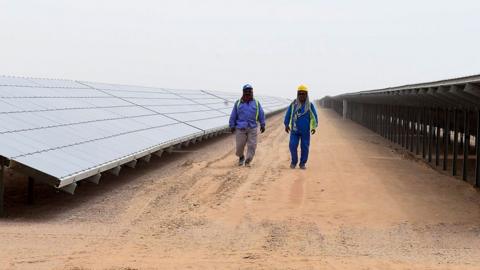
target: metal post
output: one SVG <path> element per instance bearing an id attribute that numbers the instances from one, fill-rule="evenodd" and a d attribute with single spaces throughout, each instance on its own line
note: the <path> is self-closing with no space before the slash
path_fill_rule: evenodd
<path id="1" fill-rule="evenodd" d="M 398 124 L 397 128 L 398 140 L 398 144 L 401 145 L 402 143 L 402 107 L 400 106 L 398 106 Z"/>
<path id="2" fill-rule="evenodd" d="M 364 111 L 363 118 L 363 122 L 362 124 L 363 126 L 368 128 L 369 127 L 368 122 L 369 110 L 367 109 L 369 109 L 368 105 L 364 104 L 363 103 Z"/>
<path id="3" fill-rule="evenodd" d="M 454 127 L 454 132 L 453 151 L 452 170 L 452 174 L 454 177 L 457 173 L 457 166 L 458 146 L 458 121 L 457 109 L 454 109 L 453 121 Z"/>
<path id="4" fill-rule="evenodd" d="M 370 115 L 369 105 L 364 105 L 365 114 L 364 115 L 364 123 L 363 125 L 370 129 L 369 119 Z"/>
<path id="5" fill-rule="evenodd" d="M 420 109 L 418 108 L 414 110 L 416 115 L 415 135 L 416 139 L 416 148 L 415 146 L 416 155 L 419 155 L 420 136 Z"/>
<path id="6" fill-rule="evenodd" d="M 395 141 L 395 121 L 394 123 L 395 115 L 395 108 L 392 104 L 392 106 L 390 106 L 390 139 L 394 144 Z"/>
<path id="7" fill-rule="evenodd" d="M 352 105 L 349 111 L 348 109 L 350 115 L 350 119 L 353 120 L 353 117 L 354 113 L 353 115 L 354 110 L 353 109 L 355 108 L 355 104 L 353 103 L 352 102 L 353 107 Z"/>
<path id="8" fill-rule="evenodd" d="M 384 127 L 383 125 L 384 129 L 384 136 L 387 140 L 388 138 L 388 105 L 384 105 Z"/>
<path id="9" fill-rule="evenodd" d="M 388 107 L 387 105 L 383 105 L 383 134 L 386 139 L 388 139 L 388 124 L 387 120 L 388 114 Z"/>
<path id="10" fill-rule="evenodd" d="M 408 107 L 404 107 L 404 111 L 403 116 L 404 120 L 403 121 L 403 132 L 404 142 L 403 146 L 407 151 L 408 149 Z"/>
<path id="11" fill-rule="evenodd" d="M 396 143 L 399 144 L 400 144 L 400 106 L 397 106 L 396 115 L 396 128 L 395 132 L 396 138 Z"/>
<path id="12" fill-rule="evenodd" d="M 386 137 L 385 121 L 386 117 L 386 107 L 385 105 L 381 105 L 381 125 L 382 135 L 385 139 Z"/>
<path id="13" fill-rule="evenodd" d="M 363 113 L 362 122 L 361 122 L 363 126 L 367 126 L 367 122 L 366 118 L 367 120 L 368 111 L 368 107 L 364 104 L 362 104 L 363 109 Z"/>
<path id="14" fill-rule="evenodd" d="M 369 105 L 369 120 L 368 118 L 369 122 L 369 125 L 371 130 L 373 130 L 373 106 L 371 105 Z"/>
<path id="15" fill-rule="evenodd" d="M 353 101 L 351 104 L 350 102 L 350 120 L 354 121 L 354 116 L 356 112 L 356 105 Z"/>
<path id="16" fill-rule="evenodd" d="M 348 106 L 348 110 L 347 112 L 349 115 L 350 120 L 353 120 L 353 115 L 355 108 L 355 104 L 352 102 L 348 104 L 349 108 Z"/>
<path id="17" fill-rule="evenodd" d="M 374 130 L 373 125 L 373 107 L 371 104 L 369 107 L 369 121 L 370 129 L 373 131 Z"/>
<path id="18" fill-rule="evenodd" d="M 461 149 L 463 153 L 464 143 L 464 134 L 461 132 L 459 132 L 459 141 L 460 139 L 459 144 L 459 149 Z"/>
<path id="19" fill-rule="evenodd" d="M 397 110 L 396 106 L 392 105 L 391 118 L 392 118 L 391 122 L 391 126 L 392 142 L 395 143 L 396 143 L 396 108 Z"/>
<path id="20" fill-rule="evenodd" d="M 403 148 L 403 106 L 400 106 L 399 109 L 399 143 Z"/>
<path id="21" fill-rule="evenodd" d="M 361 124 L 361 122 L 363 115 L 363 104 L 359 103 L 355 103 L 354 106 L 354 110 L 352 118 L 355 122 Z"/>
<path id="22" fill-rule="evenodd" d="M 392 106 L 390 106 L 392 105 L 388 106 L 388 119 L 387 123 L 388 127 L 388 139 L 391 141 L 393 141 L 392 136 Z"/>
<path id="23" fill-rule="evenodd" d="M 406 146 L 407 150 L 412 151 L 412 141 L 413 143 L 412 134 L 413 134 L 412 130 L 413 122 L 411 118 L 412 117 L 411 108 L 409 107 L 407 107 L 407 111 L 406 115 L 407 123 L 406 121 L 407 126 L 406 133 L 407 131 L 406 142 Z"/>
<path id="24" fill-rule="evenodd" d="M 396 141 L 395 133 L 396 129 L 396 124 L 395 120 L 396 112 L 396 106 L 391 105 L 391 135 L 392 139 L 391 140 L 394 144 Z"/>
<path id="25" fill-rule="evenodd" d="M 346 99 L 343 99 L 342 102 L 342 115 L 344 120 L 347 119 L 348 107 L 348 103 Z"/>
<path id="26" fill-rule="evenodd" d="M 4 157 L 1 157 L 0 155 L 0 217 L 3 217 L 5 213 L 4 210 L 4 184 L 5 166 L 4 168 L 5 162 Z"/>
<path id="27" fill-rule="evenodd" d="M 373 127 L 372 119 L 373 121 L 373 112 L 372 107 L 370 104 L 368 107 L 368 123 L 370 130 L 373 130 L 372 126 Z"/>
<path id="28" fill-rule="evenodd" d="M 391 140 L 394 144 L 396 142 L 395 133 L 396 126 L 395 117 L 396 107 L 392 105 L 391 108 Z"/>
<path id="29" fill-rule="evenodd" d="M 403 130 L 404 143 L 403 145 L 406 150 L 408 150 L 408 115 L 408 107 L 405 107 L 404 109 L 403 118 L 404 116 L 403 125 Z"/>
<path id="30" fill-rule="evenodd" d="M 415 112 L 413 108 L 409 108 L 409 116 L 410 122 L 409 120 L 409 125 L 410 143 L 409 141 L 410 147 L 410 152 L 414 153 L 413 152 L 414 134 L 414 118 Z"/>
<path id="31" fill-rule="evenodd" d="M 31 205 L 34 204 L 34 185 L 35 181 L 34 178 L 30 177 L 28 177 L 28 182 L 27 199 L 27 203 Z"/>
<path id="32" fill-rule="evenodd" d="M 360 123 L 364 126 L 366 126 L 366 119 L 367 109 L 365 105 L 365 104 L 362 103 L 361 105 L 362 111 L 362 118 Z"/>
<path id="33" fill-rule="evenodd" d="M 391 115 L 391 130 L 392 142 L 395 143 L 396 143 L 396 106 L 392 106 Z"/>
<path id="34" fill-rule="evenodd" d="M 406 124 L 405 115 L 405 107 L 402 106 L 401 109 L 401 119 L 402 117 L 401 124 L 401 146 L 404 147 L 405 147 L 405 135 L 406 127 L 405 122 Z"/>
<path id="35" fill-rule="evenodd" d="M 403 147 L 403 114 L 403 107 L 401 106 L 399 106 L 398 123 L 398 138 L 399 136 L 398 144 Z"/>
<path id="36" fill-rule="evenodd" d="M 447 170 L 448 158 L 448 152 L 450 136 L 449 121 L 449 110 L 447 107 L 444 112 L 444 121 L 445 119 L 444 128 L 443 138 L 444 140 L 444 150 L 443 157 L 444 155 L 443 162 L 443 170 Z"/>
<path id="37" fill-rule="evenodd" d="M 371 127 L 372 131 L 376 132 L 374 131 L 376 131 L 375 125 L 376 121 L 375 120 L 376 114 L 375 109 L 375 105 L 372 105 L 371 108 L 371 125 L 372 129 Z"/>
<path id="38" fill-rule="evenodd" d="M 406 122 L 405 131 L 405 140 L 406 140 L 405 144 L 406 150 L 409 150 L 410 146 L 410 108 L 408 107 L 406 107 L 405 112 L 405 124 Z"/>
<path id="39" fill-rule="evenodd" d="M 354 113 L 354 109 L 353 111 L 354 107 L 356 112 L 356 104 L 355 103 L 351 104 L 354 106 L 350 111 L 350 119 L 354 120 L 353 119 L 354 117 L 352 116 L 356 115 Z"/>
<path id="40" fill-rule="evenodd" d="M 354 108 L 352 116 L 352 120 L 355 122 L 357 122 L 357 118 L 358 119 L 360 115 L 359 114 L 360 112 L 359 111 L 358 104 L 357 103 L 353 103 L 355 104 L 351 104 L 355 106 L 352 108 Z"/>
<path id="41" fill-rule="evenodd" d="M 393 142 L 395 141 L 394 134 L 394 110 L 395 108 L 392 104 L 390 107 L 389 127 L 390 125 L 390 141 Z"/>
<path id="42" fill-rule="evenodd" d="M 408 132 L 409 124 L 409 120 L 408 107 L 405 107 L 404 110 L 404 136 L 405 144 L 404 146 L 407 151 L 409 148 L 409 140 L 408 142 L 409 136 L 409 130 Z"/>
<path id="43" fill-rule="evenodd" d="M 464 154 L 462 178 L 465 181 L 467 181 L 468 167 L 468 161 L 470 141 L 469 120 L 469 113 L 468 109 L 464 109 L 464 142 L 463 146 Z"/>
<path id="44" fill-rule="evenodd" d="M 476 114 L 476 136 L 475 140 L 476 154 L 475 174 L 475 185 L 478 187 L 480 187 L 480 171 L 479 173 L 480 165 L 480 111 L 477 107 Z"/>
<path id="45" fill-rule="evenodd" d="M 359 106 L 359 110 L 361 111 L 360 119 L 359 117 L 358 123 L 362 124 L 363 126 L 364 122 L 365 106 L 362 104 L 357 105 Z"/>
<path id="46" fill-rule="evenodd" d="M 381 134 L 381 107 L 379 110 L 379 105 L 375 105 L 375 128 L 377 133 Z"/>
<path id="47" fill-rule="evenodd" d="M 383 138 L 384 133 L 383 132 L 383 105 L 378 105 L 378 112 L 377 119 L 378 125 L 379 133 Z"/>
<path id="48" fill-rule="evenodd" d="M 406 148 L 407 146 L 406 142 L 407 134 L 407 122 L 406 107 L 403 107 L 402 110 L 402 143 L 402 147 Z"/>
<path id="49" fill-rule="evenodd" d="M 371 118 L 372 120 L 371 114 L 372 116 L 371 110 L 371 106 L 369 105 L 367 105 L 367 120 L 366 118 L 367 122 L 366 123 L 368 128 L 371 130 L 372 129 Z"/>
<path id="50" fill-rule="evenodd" d="M 428 117 L 429 119 L 428 138 L 428 162 L 432 162 L 432 152 L 433 134 L 433 110 L 431 109 L 429 109 Z"/>
<path id="51" fill-rule="evenodd" d="M 380 128 L 381 136 L 384 137 L 385 137 L 384 128 L 384 105 L 380 105 Z"/>
<path id="52" fill-rule="evenodd" d="M 406 150 L 409 150 L 410 140 L 410 112 L 409 107 L 406 107 L 405 110 L 405 146 Z"/>
<path id="53" fill-rule="evenodd" d="M 435 151 L 435 162 L 436 166 L 439 166 L 439 162 L 440 156 L 439 158 L 440 152 L 440 147 L 439 149 L 440 143 L 440 109 L 438 108 L 436 108 L 436 113 L 435 120 L 436 118 L 435 125 L 435 142 L 436 146 Z"/>
<path id="54" fill-rule="evenodd" d="M 422 125 L 422 156 L 425 160 L 426 156 L 426 138 L 427 140 L 426 134 L 427 136 L 426 129 L 426 108 L 423 108 Z"/>

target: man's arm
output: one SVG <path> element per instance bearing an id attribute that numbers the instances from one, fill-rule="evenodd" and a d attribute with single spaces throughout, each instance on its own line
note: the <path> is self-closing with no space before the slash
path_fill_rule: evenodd
<path id="1" fill-rule="evenodd" d="M 232 130 L 233 127 L 234 129 L 236 125 L 237 115 L 237 104 L 235 101 L 230 117 L 229 122 L 229 126 Z"/>
<path id="2" fill-rule="evenodd" d="M 292 106 L 290 105 L 287 110 L 285 116 L 284 120 L 285 130 L 288 133 L 290 130 L 290 126 L 289 128 L 290 124 L 291 112 Z"/>
<path id="3" fill-rule="evenodd" d="M 260 129 L 261 133 L 264 133 L 265 131 L 265 124 L 266 126 L 265 119 L 265 115 L 262 107 L 260 103 L 258 102 L 258 119 L 259 117 L 258 121 L 260 122 Z"/>
<path id="4" fill-rule="evenodd" d="M 314 115 L 317 125 L 318 128 L 318 122 L 319 124 L 318 120 L 318 116 L 314 105 L 312 102 L 311 107 L 311 109 Z"/>
<path id="5" fill-rule="evenodd" d="M 266 124 L 264 111 L 260 103 L 259 104 L 259 118 L 260 126 L 265 128 L 265 126 Z"/>
<path id="6" fill-rule="evenodd" d="M 311 133 L 312 135 L 316 133 L 316 129 L 318 126 L 318 118 L 315 107 L 313 103 L 310 104 L 310 109 L 313 114 L 313 115 L 315 119 L 315 123 L 316 125 L 312 127 Z"/>

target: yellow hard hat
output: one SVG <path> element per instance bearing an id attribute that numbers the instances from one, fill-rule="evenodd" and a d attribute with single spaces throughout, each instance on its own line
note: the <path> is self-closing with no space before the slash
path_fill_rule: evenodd
<path id="1" fill-rule="evenodd" d="M 308 87 L 306 85 L 302 84 L 299 86 L 298 87 L 298 91 L 303 91 L 308 92 Z"/>

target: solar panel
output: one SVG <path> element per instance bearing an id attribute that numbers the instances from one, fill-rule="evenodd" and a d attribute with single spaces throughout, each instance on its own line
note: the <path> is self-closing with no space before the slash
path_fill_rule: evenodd
<path id="1" fill-rule="evenodd" d="M 38 175 L 58 188 L 63 188 L 90 177 L 148 155 L 160 152 L 169 147 L 201 138 L 228 128 L 228 119 L 238 95 L 233 93 L 198 90 L 181 90 L 63 80 L 35 79 L 0 76 L 0 155 L 10 161 L 10 166 L 30 174 Z M 262 96 L 256 96 L 267 114 L 283 109 L 290 103 L 286 99 Z"/>

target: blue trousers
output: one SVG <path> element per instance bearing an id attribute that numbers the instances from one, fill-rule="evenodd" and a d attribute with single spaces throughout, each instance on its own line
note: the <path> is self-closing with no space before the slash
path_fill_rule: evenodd
<path id="1" fill-rule="evenodd" d="M 300 165 L 305 165 L 308 159 L 310 140 L 310 132 L 308 131 L 306 132 L 291 132 L 290 137 L 289 147 L 291 154 L 291 163 L 295 165 L 298 163 L 298 148 L 299 142 L 301 145 L 301 150 Z"/>

